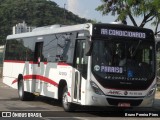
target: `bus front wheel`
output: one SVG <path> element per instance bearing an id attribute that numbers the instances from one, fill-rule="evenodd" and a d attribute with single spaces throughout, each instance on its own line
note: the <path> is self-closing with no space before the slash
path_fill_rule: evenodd
<path id="1" fill-rule="evenodd" d="M 64 109 L 66 112 L 70 112 L 75 110 L 75 105 L 72 103 L 68 102 L 68 90 L 66 85 L 63 90 L 62 99 L 62 105 Z"/>

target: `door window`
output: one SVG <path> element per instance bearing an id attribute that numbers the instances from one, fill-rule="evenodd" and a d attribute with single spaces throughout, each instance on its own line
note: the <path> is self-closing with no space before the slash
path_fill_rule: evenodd
<path id="1" fill-rule="evenodd" d="M 37 42 L 35 45 L 35 49 L 34 62 L 38 62 L 43 61 L 44 56 L 42 55 L 43 43 L 44 42 Z"/>

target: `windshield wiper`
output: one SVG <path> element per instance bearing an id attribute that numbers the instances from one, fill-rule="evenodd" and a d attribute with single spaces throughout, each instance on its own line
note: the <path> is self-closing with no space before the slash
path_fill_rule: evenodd
<path id="1" fill-rule="evenodd" d="M 132 58 L 136 53 L 142 41 L 143 40 L 139 40 L 139 41 L 135 49 L 131 55 Z"/>

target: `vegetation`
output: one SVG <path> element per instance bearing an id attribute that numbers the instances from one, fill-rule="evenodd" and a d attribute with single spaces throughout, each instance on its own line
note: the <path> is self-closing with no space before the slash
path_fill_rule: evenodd
<path id="1" fill-rule="evenodd" d="M 16 25 L 17 23 L 21 23 L 24 21 L 30 26 L 34 26 L 38 27 L 43 26 L 55 24 L 75 24 L 80 23 L 91 22 L 91 20 L 87 20 L 83 18 L 81 18 L 68 11 L 61 8 L 54 2 L 45 0 L 0 0 L 0 45 L 3 45 L 5 42 L 6 36 L 10 34 L 12 34 L 12 27 Z"/>
<path id="2" fill-rule="evenodd" d="M 102 1 L 102 5 L 98 6 L 97 9 L 97 10 L 102 12 L 103 15 L 108 15 L 110 12 L 113 15 L 118 15 L 117 20 L 126 21 L 128 17 L 130 19 L 134 26 L 144 27 L 145 25 L 146 24 L 151 21 L 151 24 L 154 25 L 155 25 L 155 34 L 156 34 L 160 31 L 156 31 L 158 30 L 158 26 L 160 22 L 160 0 L 100 0 Z M 142 21 L 136 21 L 135 18 L 135 17 L 139 17 L 140 16 L 142 17 Z M 140 24 L 138 23 L 140 22 Z"/>

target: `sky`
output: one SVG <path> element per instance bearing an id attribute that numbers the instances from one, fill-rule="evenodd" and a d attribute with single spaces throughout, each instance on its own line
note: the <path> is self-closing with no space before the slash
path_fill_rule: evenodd
<path id="1" fill-rule="evenodd" d="M 98 8 L 99 4 L 100 6 L 101 4 L 100 0 L 51 0 L 57 3 L 60 7 L 64 8 L 65 5 L 65 9 L 66 9 L 72 12 L 80 17 L 89 19 L 96 20 L 99 22 L 102 22 L 107 23 L 115 21 L 116 18 L 112 16 L 102 16 L 102 14 L 98 11 L 95 10 L 97 6 Z"/>
<path id="2" fill-rule="evenodd" d="M 59 6 L 60 7 L 64 8 L 79 16 L 80 17 L 88 19 L 96 20 L 97 22 L 108 23 L 114 22 L 116 20 L 116 16 L 109 15 L 105 15 L 105 16 L 99 11 L 94 10 L 98 7 L 98 6 L 102 4 L 101 0 L 50 0 L 56 2 Z M 137 24 L 139 25 L 141 23 L 142 19 L 143 18 L 139 17 L 135 19 Z M 150 24 L 146 24 L 145 27 L 154 30 L 154 27 Z M 127 24 L 129 25 L 133 25 L 131 21 L 128 18 L 127 20 Z"/>

